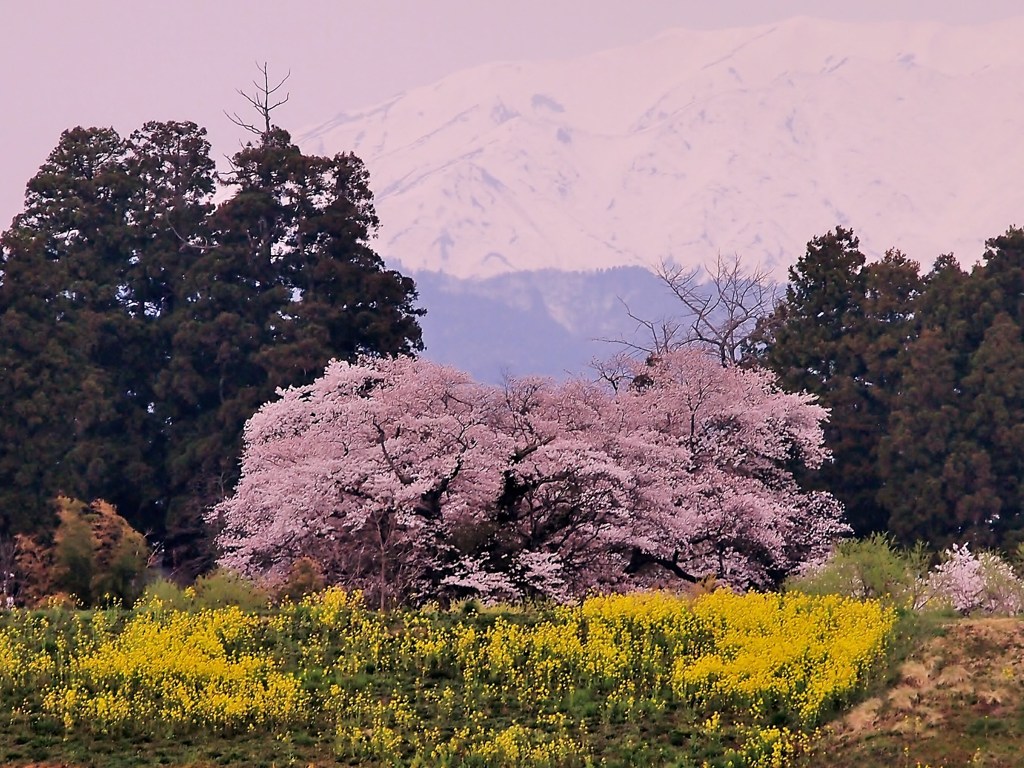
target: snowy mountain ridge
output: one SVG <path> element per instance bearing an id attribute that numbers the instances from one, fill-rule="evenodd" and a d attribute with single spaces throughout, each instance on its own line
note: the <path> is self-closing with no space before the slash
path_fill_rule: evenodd
<path id="1" fill-rule="evenodd" d="M 363 110 L 342 114 L 297 137 L 304 150 L 323 153 L 352 150 L 367 163 L 382 225 L 376 248 L 388 261 L 410 271 L 432 270 L 463 278 L 539 269 L 583 270 L 655 263 L 663 257 L 694 265 L 732 252 L 775 269 L 778 275 L 802 253 L 807 240 L 840 224 L 855 228 L 866 251 L 875 256 L 894 246 L 926 264 L 949 250 L 970 263 L 981 254 L 984 239 L 1024 221 L 1024 186 L 1018 182 L 1024 162 L 1024 46 L 1024 18 L 982 26 L 897 23 L 861 24 L 798 18 L 781 23 L 743 29 L 667 32 L 643 43 L 567 60 L 501 63 L 466 70 Z"/>

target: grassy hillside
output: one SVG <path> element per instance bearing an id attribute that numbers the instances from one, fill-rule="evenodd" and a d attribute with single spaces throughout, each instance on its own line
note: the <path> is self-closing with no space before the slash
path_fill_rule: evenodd
<path id="1" fill-rule="evenodd" d="M 919 765 L 950 768 L 985 766 L 989 768 L 1020 768 L 1024 760 L 1024 622 L 1015 618 L 962 619 L 949 624 L 940 636 L 927 639 L 911 650 L 898 667 L 890 686 L 865 700 L 828 726 L 817 753 L 828 756 L 829 764 L 835 768 L 915 768 Z"/>

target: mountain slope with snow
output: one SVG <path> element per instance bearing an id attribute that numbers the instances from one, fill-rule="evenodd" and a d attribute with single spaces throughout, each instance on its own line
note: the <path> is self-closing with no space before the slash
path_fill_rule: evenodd
<path id="1" fill-rule="evenodd" d="M 858 24 L 801 18 L 770 26 L 716 31 L 672 31 L 639 45 L 568 60 L 494 64 L 461 72 L 364 110 L 342 114 L 297 138 L 306 150 L 323 153 L 351 150 L 365 159 L 383 226 L 376 247 L 383 257 L 410 271 L 433 270 L 459 277 L 482 277 L 533 269 L 585 270 L 623 265 L 649 265 L 665 257 L 691 264 L 733 252 L 781 271 L 801 254 L 808 239 L 839 224 L 855 228 L 869 254 L 896 247 L 925 263 L 950 250 L 968 262 L 980 255 L 985 240 L 1024 220 L 1024 186 L 1018 182 L 1024 161 L 1024 19 L 973 27 L 899 23 Z"/>

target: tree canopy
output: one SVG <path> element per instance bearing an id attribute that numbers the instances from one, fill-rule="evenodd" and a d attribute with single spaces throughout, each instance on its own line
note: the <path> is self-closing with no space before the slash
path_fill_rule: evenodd
<path id="1" fill-rule="evenodd" d="M 124 139 L 110 128 L 69 129 L 27 187 L 25 207 L 0 242 L 0 394 L 6 406 L 0 413 L 0 534 L 56 526 L 51 500 L 58 494 L 108 500 L 136 526 L 167 537 L 174 565 L 198 564 L 204 556 L 201 509 L 224 497 L 237 479 L 241 426 L 278 387 L 310 382 L 330 359 L 413 354 L 423 348 L 412 280 L 386 267 L 370 245 L 378 225 L 365 167 L 355 155 L 305 156 L 282 128 L 270 125 L 236 153 L 221 188 L 225 199 L 214 204 L 218 183 L 204 129 L 187 122 L 150 122 Z"/>
<path id="2" fill-rule="evenodd" d="M 912 303 L 923 288 L 917 264 L 897 251 L 889 251 L 882 260 L 867 264 L 853 231 L 841 228 L 809 241 L 806 252 L 789 271 L 790 280 L 784 298 L 771 315 L 763 319 L 752 345 L 758 352 L 760 362 L 778 374 L 781 386 L 787 390 L 812 392 L 831 413 L 825 428 L 826 441 L 835 460 L 814 473 L 800 475 L 803 481 L 832 492 L 844 503 L 850 523 L 858 534 L 867 534 L 887 529 L 887 514 L 878 498 L 883 482 L 878 461 L 879 444 L 887 432 L 892 400 L 899 391 L 903 348 L 913 332 Z"/>
<path id="3" fill-rule="evenodd" d="M 1024 499 L 1020 478 L 1024 472 L 1024 299 L 1024 232 L 1016 227 L 989 241 L 982 262 L 966 273 L 951 255 L 939 256 L 930 272 L 920 276 L 918 265 L 895 250 L 868 264 L 852 231 L 840 228 L 809 243 L 807 253 L 793 266 L 785 300 L 760 324 L 753 343 L 761 362 L 777 373 L 783 388 L 817 394 L 831 414 L 824 433 L 835 460 L 820 471 L 800 475 L 801 480 L 834 493 L 843 503 L 855 532 L 889 531 L 905 545 L 922 540 L 937 548 L 966 543 L 1012 550 L 1024 541 Z"/>
<path id="4" fill-rule="evenodd" d="M 1012 228 L 1002 236 L 989 240 L 982 262 L 966 273 L 950 258 L 940 259 L 927 278 L 927 288 L 917 306 L 917 317 L 922 329 L 905 350 L 905 386 L 896 394 L 890 428 L 882 446 L 887 483 L 883 499 L 890 511 L 890 527 L 900 539 L 925 538 L 938 546 L 967 542 L 1013 549 L 1024 541 L 1024 498 L 1020 481 L 1024 468 L 1024 299 L 1024 231 Z"/>
<path id="5" fill-rule="evenodd" d="M 210 521 L 220 528 L 221 563 L 256 577 L 282 579 L 297 558 L 314 555 L 332 581 L 368 592 L 382 602 L 471 595 L 502 599 L 542 596 L 563 598 L 630 583 L 694 581 L 708 575 L 739 586 L 776 584 L 799 565 L 824 554 L 843 531 L 839 506 L 828 494 L 800 492 L 788 467 L 793 461 L 817 467 L 826 458 L 820 425 L 825 413 L 809 396 L 780 393 L 770 373 L 727 367 L 699 350 L 680 350 L 635 367 L 632 386 L 618 392 L 583 380 L 512 379 L 503 387 L 482 386 L 456 370 L 417 359 L 364 359 L 354 363 L 333 362 L 314 384 L 289 389 L 254 415 L 246 425 L 242 476 L 236 494 L 216 507 Z"/>

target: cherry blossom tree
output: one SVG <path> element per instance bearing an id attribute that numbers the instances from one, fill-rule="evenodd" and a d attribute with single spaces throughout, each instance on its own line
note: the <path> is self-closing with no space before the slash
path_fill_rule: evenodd
<path id="1" fill-rule="evenodd" d="M 498 431 L 512 441 L 496 459 L 500 463 L 501 491 L 483 510 L 493 533 L 487 542 L 482 566 L 489 572 L 506 574 L 507 581 L 499 590 L 503 597 L 538 595 L 565 599 L 617 581 L 623 572 L 618 552 L 638 502 L 636 476 L 621 462 L 604 424 L 616 419 L 615 402 L 603 387 L 577 379 L 559 385 L 548 379 L 530 378 L 505 382 L 495 425 Z"/>
<path id="2" fill-rule="evenodd" d="M 807 396 L 779 392 L 770 374 L 723 366 L 705 353 L 683 349 L 633 367 L 627 387 L 574 379 L 563 383 L 537 378 L 509 379 L 502 388 L 478 384 L 459 371 L 419 359 L 366 359 L 354 364 L 334 362 L 313 385 L 280 391 L 280 399 L 264 406 L 246 425 L 242 477 L 235 495 L 212 510 L 209 520 L 219 527 L 220 563 L 259 578 L 282 579 L 295 558 L 313 556 L 333 581 L 366 591 L 383 605 L 394 601 L 450 598 L 465 595 L 510 600 L 539 596 L 567 600 L 585 593 L 679 579 L 692 581 L 710 575 L 740 587 L 774 584 L 804 562 L 824 556 L 844 529 L 838 504 L 826 494 L 802 494 L 789 471 L 796 462 L 816 466 L 827 459 L 820 426 L 827 413 Z"/>
<path id="3" fill-rule="evenodd" d="M 498 436 L 490 426 L 493 393 L 452 369 L 404 358 L 352 364 L 331 362 L 324 376 L 311 385 L 281 391 L 281 399 L 264 406 L 246 425 L 242 477 L 235 495 L 215 510 L 214 522 L 223 526 L 217 541 L 223 552 L 221 563 L 253 576 L 282 577 L 294 558 L 314 556 L 334 579 L 376 595 L 383 602 L 406 595 L 423 576 L 423 563 L 444 560 L 441 549 L 460 538 L 459 523 L 498 494 L 501 474 L 486 470 Z"/>
<path id="4" fill-rule="evenodd" d="M 808 396 L 779 392 L 769 372 L 722 366 L 713 356 L 693 351 L 677 351 L 634 367 L 633 387 L 616 399 L 623 413 L 622 442 L 627 451 L 622 463 L 633 468 L 642 489 L 638 527 L 634 528 L 630 572 L 652 562 L 690 580 L 710 574 L 731 584 L 765 586 L 776 583 L 801 564 L 826 556 L 833 541 L 848 530 L 841 520 L 841 506 L 828 494 L 801 492 L 790 473 L 795 462 L 816 468 L 829 457 L 823 443 L 821 423 L 828 414 Z"/>
<path id="5" fill-rule="evenodd" d="M 966 544 L 960 546 L 954 545 L 942 553 L 943 560 L 927 577 L 924 604 L 930 600 L 951 605 L 955 610 L 962 614 L 978 612 L 990 614 L 1019 614 L 1024 608 L 1024 584 L 1007 562 L 992 552 L 973 553 Z"/>

